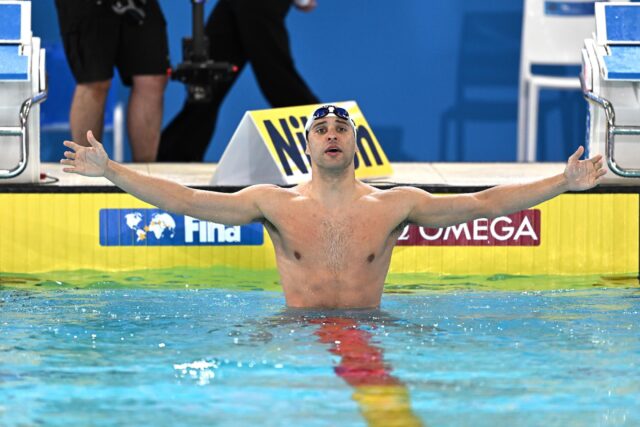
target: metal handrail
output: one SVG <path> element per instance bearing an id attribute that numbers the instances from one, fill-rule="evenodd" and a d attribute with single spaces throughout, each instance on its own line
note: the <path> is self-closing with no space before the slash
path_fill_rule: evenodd
<path id="1" fill-rule="evenodd" d="M 14 169 L 0 169 L 0 179 L 7 179 L 15 177 L 21 174 L 26 168 L 28 164 L 29 147 L 28 142 L 28 130 L 27 121 L 32 107 L 46 100 L 48 95 L 47 81 L 45 80 L 44 90 L 38 93 L 32 97 L 25 100 L 22 104 L 19 113 L 20 126 L 8 127 L 0 127 L 0 136 L 17 136 L 21 137 L 21 158 Z"/>
<path id="2" fill-rule="evenodd" d="M 584 98 L 588 101 L 598 105 L 604 109 L 607 123 L 605 147 L 606 159 L 610 170 L 622 177 L 635 178 L 640 177 L 640 169 L 625 168 L 617 164 L 615 157 L 615 135 L 640 135 L 640 126 L 619 126 L 615 124 L 615 111 L 611 102 L 604 98 L 597 96 L 591 91 L 587 89 L 584 81 L 584 77 L 581 73 L 580 78 L 581 86 Z"/>

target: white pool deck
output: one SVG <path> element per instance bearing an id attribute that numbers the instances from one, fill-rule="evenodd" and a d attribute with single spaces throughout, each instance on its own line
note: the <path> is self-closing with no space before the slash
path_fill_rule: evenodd
<path id="1" fill-rule="evenodd" d="M 392 163 L 394 173 L 391 177 L 369 180 L 373 184 L 410 184 L 420 186 L 449 187 L 484 187 L 508 183 L 525 182 L 561 173 L 565 168 L 565 163 Z M 218 165 L 214 163 L 147 163 L 143 164 L 126 164 L 130 167 L 143 173 L 162 177 L 191 187 L 209 187 L 212 175 Z M 63 172 L 60 163 L 42 163 L 41 172 L 59 179 L 55 186 L 91 187 L 96 186 L 112 186 L 113 184 L 104 178 L 90 178 Z M 600 187 L 615 186 L 636 187 L 640 190 L 640 179 L 623 179 L 609 173 Z"/>

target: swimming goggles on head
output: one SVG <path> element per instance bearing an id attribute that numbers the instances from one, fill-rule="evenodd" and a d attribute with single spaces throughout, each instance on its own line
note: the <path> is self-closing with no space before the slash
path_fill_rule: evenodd
<path id="1" fill-rule="evenodd" d="M 356 133 L 356 129 L 354 121 L 350 118 L 349 113 L 346 109 L 332 105 L 325 105 L 315 110 L 307 122 L 305 128 L 306 132 L 308 133 L 314 121 L 325 117 L 332 114 L 339 118 L 343 119 L 349 122 L 354 129 L 354 133 Z"/>
<path id="2" fill-rule="evenodd" d="M 333 114 L 338 117 L 347 120 L 351 120 L 348 112 L 346 109 L 332 105 L 325 105 L 315 110 L 312 116 L 312 120 L 317 120 L 317 119 L 325 117 L 330 114 Z"/>

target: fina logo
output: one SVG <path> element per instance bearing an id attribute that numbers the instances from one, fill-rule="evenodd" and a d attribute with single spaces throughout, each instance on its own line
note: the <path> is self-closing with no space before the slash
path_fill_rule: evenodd
<path id="1" fill-rule="evenodd" d="M 211 222 L 198 220 L 189 216 L 185 216 L 185 242 L 190 243 L 194 242 L 194 234 L 198 234 L 198 241 L 202 243 L 212 243 L 216 242 L 225 243 L 239 243 L 241 238 L 241 226 L 227 226 Z"/>
<path id="2" fill-rule="evenodd" d="M 182 246 L 225 245 L 262 245 L 264 241 L 264 233 L 262 224 L 254 223 L 241 226 L 228 226 L 198 219 L 188 216 L 175 215 L 156 209 L 101 209 L 100 214 L 100 245 L 105 246 Z"/>
<path id="3" fill-rule="evenodd" d="M 162 239 L 167 234 L 169 238 L 173 239 L 175 235 L 176 224 L 172 216 L 167 213 L 157 213 L 153 215 L 149 224 L 141 227 L 141 223 L 144 224 L 143 219 L 143 214 L 140 212 L 133 212 L 125 215 L 126 226 L 136 234 L 138 243 L 139 242 L 147 239 L 147 233 L 152 232 L 155 238 L 158 240 Z"/>

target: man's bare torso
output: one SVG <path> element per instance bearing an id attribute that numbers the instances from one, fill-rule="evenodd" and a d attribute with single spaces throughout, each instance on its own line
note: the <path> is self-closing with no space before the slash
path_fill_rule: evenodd
<path id="1" fill-rule="evenodd" d="M 277 263 L 287 304 L 292 307 L 327 307 L 336 308 L 359 307 L 375 307 L 379 304 L 393 248 L 401 231 L 405 215 L 393 203 L 394 198 L 390 191 L 381 191 L 360 183 L 354 200 L 331 207 L 307 195 L 306 187 L 302 185 L 291 189 L 270 188 L 266 203 L 261 203 L 267 229 L 274 244 Z"/>

